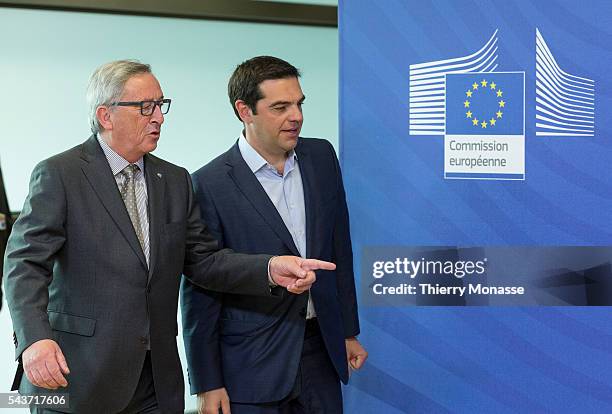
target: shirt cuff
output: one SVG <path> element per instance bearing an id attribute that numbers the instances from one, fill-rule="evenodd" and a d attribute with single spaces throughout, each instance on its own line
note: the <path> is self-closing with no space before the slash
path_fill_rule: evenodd
<path id="1" fill-rule="evenodd" d="M 271 263 L 274 258 L 278 256 L 273 256 L 269 259 L 267 268 L 268 274 L 268 279 L 269 287 L 275 287 L 279 285 L 273 280 L 270 269 Z"/>

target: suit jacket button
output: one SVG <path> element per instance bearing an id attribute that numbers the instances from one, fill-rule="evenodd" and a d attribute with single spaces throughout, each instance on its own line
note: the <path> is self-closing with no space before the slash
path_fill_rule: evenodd
<path id="1" fill-rule="evenodd" d="M 141 344 L 146 345 L 148 344 L 148 339 L 145 337 L 140 337 L 140 340 Z"/>

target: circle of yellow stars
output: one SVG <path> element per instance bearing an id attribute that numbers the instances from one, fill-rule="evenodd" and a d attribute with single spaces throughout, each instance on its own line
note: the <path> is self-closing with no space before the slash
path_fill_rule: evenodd
<path id="1" fill-rule="evenodd" d="M 466 115 L 466 119 L 471 120 L 473 126 L 484 129 L 489 126 L 494 127 L 500 118 L 501 120 L 503 116 L 502 108 L 504 110 L 506 103 L 503 98 L 503 92 L 494 81 L 489 83 L 485 78 L 480 83 L 474 82 L 471 86 L 471 88 L 466 91 L 466 99 L 463 103 L 465 109 L 467 109 Z M 471 103 L 470 98 L 479 90 L 488 90 L 496 94 L 496 98 L 501 98 L 498 102 L 498 111 L 489 120 L 483 119 L 478 119 L 472 112 L 470 108 Z"/>

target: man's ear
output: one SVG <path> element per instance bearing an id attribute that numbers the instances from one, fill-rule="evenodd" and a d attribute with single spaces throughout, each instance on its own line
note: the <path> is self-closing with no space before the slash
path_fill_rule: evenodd
<path id="1" fill-rule="evenodd" d="M 253 113 L 252 111 L 246 103 L 242 100 L 237 100 L 234 105 L 242 121 L 246 124 L 250 123 L 251 122 L 253 117 Z"/>
<path id="2" fill-rule="evenodd" d="M 113 124 L 111 120 L 110 111 L 108 107 L 104 106 L 99 106 L 96 110 L 96 117 L 98 121 L 104 130 L 112 130 Z"/>

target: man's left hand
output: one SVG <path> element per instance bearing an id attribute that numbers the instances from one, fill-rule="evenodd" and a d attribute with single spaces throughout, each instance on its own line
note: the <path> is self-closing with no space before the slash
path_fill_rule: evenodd
<path id="1" fill-rule="evenodd" d="M 269 266 L 270 276 L 273 282 L 281 286 L 286 287 L 288 291 L 295 294 L 299 294 L 308 290 L 316 280 L 315 270 L 333 270 L 336 268 L 335 264 L 329 262 L 313 259 L 306 259 L 294 256 L 276 256 L 271 259 Z"/>
<path id="2" fill-rule="evenodd" d="M 350 338 L 346 338 L 345 340 L 347 359 L 349 367 L 349 374 L 351 370 L 356 370 L 360 369 L 366 360 L 368 356 L 367 352 L 359 342 L 355 336 Z"/>

